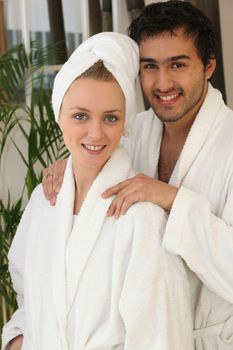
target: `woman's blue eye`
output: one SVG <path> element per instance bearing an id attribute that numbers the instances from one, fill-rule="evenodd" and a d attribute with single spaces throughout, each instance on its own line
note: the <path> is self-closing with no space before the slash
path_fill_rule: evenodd
<path id="1" fill-rule="evenodd" d="M 107 115 L 105 118 L 105 120 L 112 123 L 117 121 L 118 119 L 119 118 L 113 115 Z"/>
<path id="2" fill-rule="evenodd" d="M 77 121 L 78 120 L 82 121 L 87 119 L 87 116 L 84 114 L 81 113 L 79 114 L 74 115 L 74 117 Z"/>

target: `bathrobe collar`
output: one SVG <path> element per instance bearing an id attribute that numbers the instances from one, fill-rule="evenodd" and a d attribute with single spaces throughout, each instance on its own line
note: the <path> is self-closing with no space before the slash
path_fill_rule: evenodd
<path id="1" fill-rule="evenodd" d="M 199 111 L 191 128 L 179 158 L 176 164 L 170 179 L 169 184 L 179 187 L 188 173 L 197 156 L 204 145 L 219 114 L 219 110 L 224 104 L 221 93 L 209 83 L 208 86 L 208 91 L 202 106 Z M 146 142 L 150 147 L 145 148 L 147 152 L 149 148 L 148 161 L 142 167 L 147 170 L 147 175 L 158 178 L 158 165 L 163 128 L 163 123 L 153 114 L 153 128 L 150 124 L 148 129 L 146 130 L 148 137 L 142 141 L 143 145 Z M 153 113 L 152 109 L 147 112 L 149 114 Z M 143 160 L 139 160 L 139 164 L 141 164 Z"/>
<path id="2" fill-rule="evenodd" d="M 219 109 L 220 109 L 223 103 L 222 96 L 218 90 L 213 88 L 209 82 L 208 87 L 208 91 L 206 97 L 202 106 L 196 117 L 194 122 L 191 128 L 183 148 L 179 159 L 177 163 L 170 179 L 169 183 L 176 186 L 180 186 L 195 160 L 206 141 L 213 125 L 219 113 Z"/>
<path id="3" fill-rule="evenodd" d="M 72 231 L 73 219 L 73 212 L 75 188 L 71 156 L 68 161 L 62 187 L 58 195 L 56 207 L 57 215 L 57 223 L 55 223 L 57 232 L 56 239 L 53 249 L 52 272 L 52 282 L 60 332 L 65 332 L 67 321 L 67 315 L 73 303 L 79 283 L 89 257 L 100 234 L 103 223 L 106 217 L 106 213 L 113 198 L 104 199 L 100 196 L 107 188 L 112 186 L 129 177 L 134 175 L 127 152 L 120 146 L 114 153 L 101 172 L 93 183 L 81 208 Z"/>

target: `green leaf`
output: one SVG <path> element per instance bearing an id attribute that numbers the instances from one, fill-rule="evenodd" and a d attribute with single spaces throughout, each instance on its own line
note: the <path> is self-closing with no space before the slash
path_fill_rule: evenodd
<path id="1" fill-rule="evenodd" d="M 63 142 L 60 129 L 54 118 L 54 115 L 51 103 L 51 90 L 44 86 L 46 81 L 43 66 L 51 62 L 54 51 L 57 47 L 42 47 L 32 41 L 30 54 L 28 55 L 23 45 L 18 45 L 0 57 L 0 163 L 3 156 L 8 156 L 6 149 L 6 145 L 8 141 L 13 143 L 22 161 L 26 168 L 26 175 L 24 183 L 20 190 L 22 194 L 18 200 L 13 202 L 9 192 L 7 201 L 0 200 L 0 328 L 2 328 L 4 318 L 3 313 L 9 318 L 16 307 L 16 301 L 15 294 L 13 290 L 7 264 L 8 262 L 7 255 L 23 211 L 22 203 L 22 199 L 26 192 L 29 198 L 35 187 L 41 180 L 42 168 L 47 166 L 58 158 L 67 156 L 68 153 Z M 13 130 L 21 134 L 23 140 L 26 145 L 27 151 L 25 152 L 22 147 L 13 136 Z M 26 106 L 24 102 L 26 92 L 30 103 Z"/>

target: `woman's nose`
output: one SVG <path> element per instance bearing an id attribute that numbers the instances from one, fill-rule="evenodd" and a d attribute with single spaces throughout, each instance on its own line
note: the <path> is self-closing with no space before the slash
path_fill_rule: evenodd
<path id="1" fill-rule="evenodd" d="M 100 122 L 93 122 L 89 127 L 88 132 L 88 136 L 89 136 L 94 140 L 98 140 L 102 139 L 103 135 L 103 128 Z"/>

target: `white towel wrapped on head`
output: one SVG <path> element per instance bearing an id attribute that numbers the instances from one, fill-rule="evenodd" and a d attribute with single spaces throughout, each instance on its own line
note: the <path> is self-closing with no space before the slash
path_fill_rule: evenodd
<path id="1" fill-rule="evenodd" d="M 102 32 L 91 37 L 81 44 L 73 53 L 68 60 L 62 67 L 55 78 L 52 97 L 52 102 L 56 120 L 58 121 L 60 109 L 64 95 L 73 81 L 98 61 L 102 60 L 104 65 L 113 75 L 119 84 L 124 94 L 126 102 L 126 129 L 130 130 L 133 119 L 136 113 L 135 80 L 138 74 L 139 66 L 139 57 L 138 46 L 134 41 L 124 34 L 112 32 Z"/>

